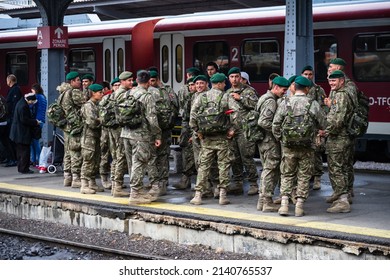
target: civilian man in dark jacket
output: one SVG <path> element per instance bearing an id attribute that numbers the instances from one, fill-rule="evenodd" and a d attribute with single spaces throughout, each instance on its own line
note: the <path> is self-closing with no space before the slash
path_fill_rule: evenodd
<path id="1" fill-rule="evenodd" d="M 29 169 L 30 159 L 30 145 L 32 141 L 32 131 L 34 127 L 39 126 L 39 121 L 32 117 L 32 115 L 29 106 L 34 105 L 37 101 L 36 97 L 34 93 L 29 93 L 19 100 L 15 107 L 11 129 L 10 134 L 10 138 L 16 145 L 16 153 L 18 162 L 17 165 L 19 173 L 26 174 L 34 173 L 35 172 Z"/>

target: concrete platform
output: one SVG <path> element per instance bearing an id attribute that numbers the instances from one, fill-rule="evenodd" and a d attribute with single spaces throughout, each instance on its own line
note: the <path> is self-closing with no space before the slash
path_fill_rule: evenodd
<path id="1" fill-rule="evenodd" d="M 268 259 L 353 259 L 390 259 L 390 174 L 356 174 L 355 187 L 355 196 L 350 214 L 330 214 L 325 211 L 329 206 L 324 199 L 332 193 L 327 173 L 323 175 L 322 189 L 318 191 L 311 190 L 310 196 L 305 205 L 306 216 L 298 218 L 293 216 L 293 207 L 290 207 L 292 216 L 282 217 L 275 213 L 263 213 L 256 210 L 257 196 L 229 196 L 232 204 L 223 206 L 218 205 L 218 199 L 205 199 L 203 205 L 195 206 L 188 204 L 194 193 L 190 190 L 176 190 L 169 187 L 168 194 L 152 204 L 133 206 L 128 205 L 128 198 L 114 198 L 107 192 L 91 195 L 80 194 L 78 189 L 62 187 L 62 173 L 50 174 L 18 174 L 15 168 L 0 167 L 0 211 L 31 219 L 38 219 L 93 228 L 102 228 L 116 230 L 130 234 L 137 233 L 156 239 L 163 239 L 186 244 L 199 243 L 234 252 L 256 254 Z M 179 180 L 180 175 L 172 173 L 169 180 L 171 185 Z"/>

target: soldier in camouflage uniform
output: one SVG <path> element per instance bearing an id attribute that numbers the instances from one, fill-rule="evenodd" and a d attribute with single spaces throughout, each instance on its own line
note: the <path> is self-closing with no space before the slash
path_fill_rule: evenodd
<path id="1" fill-rule="evenodd" d="M 185 189 L 191 187 L 191 176 L 196 174 L 196 170 L 194 156 L 192 141 L 192 132 L 189 126 L 190 113 L 191 109 L 191 101 L 196 91 L 196 87 L 194 81 L 194 77 L 192 77 L 187 80 L 187 84 L 189 91 L 189 98 L 187 98 L 186 102 L 182 109 L 182 125 L 179 143 L 180 148 L 181 146 L 182 159 L 182 163 L 183 167 L 182 176 L 180 182 L 173 185 L 173 188 L 178 189 Z"/>
<path id="2" fill-rule="evenodd" d="M 125 148 L 124 141 L 121 137 L 122 129 L 119 125 L 115 125 L 109 129 L 110 143 L 110 150 L 112 157 L 111 170 L 112 192 L 113 197 L 125 197 L 129 195 L 129 193 L 123 190 L 124 184 L 124 176 L 126 172 L 129 164 L 131 166 L 131 161 L 126 163 L 126 156 L 124 152 Z M 126 92 L 132 88 L 133 80 L 133 73 L 128 71 L 124 71 L 119 75 L 120 85 L 116 91 L 111 94 L 111 98 L 118 103 L 124 97 Z"/>
<path id="3" fill-rule="evenodd" d="M 84 123 L 84 126 L 81 138 L 81 151 L 83 160 L 81 170 L 81 185 L 80 192 L 83 194 L 93 194 L 97 192 L 103 192 L 104 188 L 96 184 L 95 176 L 98 172 L 100 152 L 101 122 L 99 118 L 98 106 L 97 105 L 102 98 L 103 94 L 103 87 L 98 84 L 91 84 L 88 89 L 90 92 L 90 99 L 82 106 L 81 111 Z"/>
<path id="4" fill-rule="evenodd" d="M 348 200 L 348 161 L 351 156 L 351 151 L 350 147 L 353 141 L 347 133 L 347 121 L 352 116 L 353 110 L 353 104 L 346 87 L 345 86 L 345 74 L 339 70 L 335 70 L 328 77 L 329 84 L 331 88 L 332 93 L 329 98 L 325 98 L 325 103 L 330 109 L 327 118 L 327 126 L 323 134 L 327 136 L 326 149 L 329 173 L 329 176 L 334 193 L 332 195 L 334 201 L 331 207 L 327 209 L 327 212 L 332 213 L 343 213 L 350 212 L 350 204 Z"/>
<path id="5" fill-rule="evenodd" d="M 152 96 L 148 91 L 150 75 L 148 71 L 140 70 L 137 74 L 137 80 L 138 86 L 131 91 L 131 94 L 141 103 L 142 113 L 142 121 L 141 125 L 134 128 L 126 127 L 128 126 L 123 127 L 121 136 L 126 139 L 125 148 L 126 157 L 131 159 L 130 185 L 131 191 L 129 201 L 130 204 L 150 203 L 152 201 L 157 199 L 159 197 L 154 193 L 143 194 L 143 179 L 150 160 L 153 155 L 153 146 L 159 148 L 161 144 L 161 130 L 158 125 L 157 113 L 155 106 L 155 101 Z M 130 144 L 131 150 L 128 149 Z M 128 140 L 129 145 L 126 144 Z"/>
<path id="6" fill-rule="evenodd" d="M 261 96 L 256 106 L 256 109 L 259 113 L 258 125 L 264 130 L 264 138 L 258 145 L 261 160 L 263 169 L 261 173 L 261 184 L 257 206 L 257 210 L 265 212 L 274 212 L 278 211 L 279 206 L 273 203 L 272 198 L 276 186 L 280 179 L 280 172 L 281 150 L 280 142 L 276 139 L 272 133 L 272 124 L 278 104 L 278 99 L 282 97 L 286 92 L 289 86 L 288 80 L 280 76 L 278 76 L 273 79 L 271 89 Z"/>
<path id="7" fill-rule="evenodd" d="M 224 91 L 226 76 L 221 73 L 217 73 L 212 76 L 211 80 L 213 88 L 208 91 L 203 93 L 195 99 L 191 109 L 190 122 L 190 127 L 194 130 L 201 142 L 201 149 L 199 157 L 199 165 L 194 197 L 189 203 L 197 205 L 202 204 L 202 195 L 206 190 L 212 164 L 217 155 L 217 164 L 219 171 L 219 182 L 218 186 L 219 192 L 219 204 L 223 205 L 231 203 L 227 198 L 227 189 L 230 183 L 229 172 L 231 161 L 230 139 L 234 136 L 236 117 L 236 113 L 239 109 L 237 103 L 228 95 Z M 205 98 L 210 102 L 214 102 L 225 113 L 230 109 L 234 110 L 230 117 L 231 121 L 225 127 L 221 127 L 221 131 L 211 135 L 205 134 L 203 124 L 198 120 L 203 106 L 205 106 L 203 99 Z"/>
<path id="8" fill-rule="evenodd" d="M 64 130 L 64 138 L 65 142 L 64 147 L 65 151 L 64 160 L 64 185 L 69 186 L 71 181 L 71 187 L 78 188 L 81 186 L 81 180 L 80 176 L 82 160 L 81 151 L 81 134 L 83 126 L 81 115 L 81 106 L 86 102 L 85 97 L 80 89 L 81 85 L 81 81 L 78 72 L 71 72 L 66 75 L 67 85 L 61 85 L 61 89 L 68 88 L 61 94 L 64 94 L 61 104 L 67 120 L 67 124 Z M 71 173 L 68 173 L 70 169 Z"/>
<path id="9" fill-rule="evenodd" d="M 282 198 L 281 205 L 279 209 L 279 214 L 284 216 L 288 214 L 288 210 L 289 198 L 293 195 L 293 191 L 296 187 L 296 194 L 295 216 L 304 216 L 303 203 L 308 198 L 309 190 L 309 185 L 312 172 L 314 165 L 314 150 L 315 148 L 314 139 L 318 129 L 324 129 L 325 125 L 325 115 L 317 101 L 311 99 L 307 95 L 312 84 L 310 80 L 304 77 L 300 76 L 295 79 L 295 94 L 290 97 L 284 98 L 277 108 L 273 122 L 272 131 L 276 139 L 280 140 L 282 145 L 281 174 L 281 194 Z M 283 125 L 288 114 L 295 116 L 306 114 L 310 115 L 311 121 L 307 123 L 307 131 L 312 131 L 312 140 L 305 145 L 299 146 L 290 146 L 285 142 L 282 136 Z M 291 105 L 291 112 L 288 110 Z"/>
<path id="10" fill-rule="evenodd" d="M 85 100 L 89 100 L 89 86 L 93 84 L 94 82 L 94 77 L 90 74 L 85 74 L 85 75 L 81 77 L 82 85 L 82 90 L 84 94 L 85 98 Z"/>
<path id="11" fill-rule="evenodd" d="M 235 132 L 235 136 L 232 141 L 232 150 L 234 154 L 234 159 L 232 162 L 232 173 L 234 185 L 229 188 L 229 193 L 236 193 L 241 194 L 243 193 L 244 167 L 246 172 L 248 183 L 249 181 L 249 188 L 248 195 L 253 195 L 258 194 L 258 184 L 257 186 L 258 175 L 256 165 L 254 159 L 256 143 L 247 139 L 243 132 L 243 127 L 246 122 L 248 114 L 250 111 L 255 109 L 258 99 L 256 91 L 248 85 L 241 83 L 241 70 L 237 67 L 233 67 L 228 72 L 228 77 L 232 87 L 225 92 L 232 97 L 240 108 L 237 113 L 237 117 L 239 121 L 238 129 Z"/>
<path id="12" fill-rule="evenodd" d="M 307 96 L 313 100 L 315 100 L 319 103 L 320 107 L 324 114 L 326 114 L 328 110 L 327 106 L 323 103 L 326 96 L 324 89 L 318 85 L 313 82 L 314 74 L 313 69 L 310 65 L 303 67 L 301 74 L 302 76 L 308 78 L 312 83 L 309 92 Z M 316 140 L 318 144 L 315 149 L 314 156 L 315 162 L 313 172 L 313 190 L 319 190 L 321 187 L 321 177 L 323 174 L 323 164 L 322 155 L 325 151 L 325 138 L 320 136 Z"/>
<path id="13" fill-rule="evenodd" d="M 153 184 L 149 194 L 160 196 L 166 194 L 169 175 L 169 160 L 172 130 L 175 124 L 175 121 L 178 115 L 179 108 L 178 101 L 176 94 L 171 87 L 162 84 L 158 76 L 157 72 L 152 70 L 150 72 L 150 85 L 148 89 L 155 101 L 159 127 L 162 129 L 161 144 L 156 150 L 156 160 L 150 161 L 150 165 L 154 165 L 154 168 L 158 171 L 157 178 L 157 184 Z M 150 171 L 148 173 L 150 176 Z"/>
<path id="14" fill-rule="evenodd" d="M 355 161 L 354 157 L 355 153 L 355 139 L 352 139 L 351 144 L 349 148 L 350 150 L 348 162 L 348 167 L 347 171 L 348 175 L 348 184 L 349 202 L 352 203 L 352 198 L 354 195 L 353 189 L 354 179 L 354 170 L 353 166 Z M 357 104 L 357 98 L 358 88 L 354 82 L 345 75 L 345 89 L 349 94 L 350 97 L 354 99 L 353 104 Z M 344 71 L 345 65 L 346 67 L 346 62 L 341 58 L 333 58 L 330 62 L 328 69 L 328 75 L 330 75 L 333 71 L 338 70 Z M 334 201 L 335 197 L 330 197 L 327 201 L 331 203 Z M 334 93 L 331 91 L 330 96 Z"/>
<path id="15" fill-rule="evenodd" d="M 190 97 L 188 86 L 188 84 L 184 84 L 179 90 L 177 94 L 180 109 L 179 110 L 179 114 L 182 115 L 183 115 L 183 111 L 186 105 L 187 101 Z M 200 74 L 200 70 L 198 68 L 194 67 L 191 67 L 186 70 L 186 76 L 187 80 L 191 78 L 193 78 L 199 75 Z"/>

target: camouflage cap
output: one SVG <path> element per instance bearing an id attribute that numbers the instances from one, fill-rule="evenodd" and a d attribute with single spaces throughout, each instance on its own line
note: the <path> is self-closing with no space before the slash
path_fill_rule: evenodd
<path id="1" fill-rule="evenodd" d="M 74 71 L 69 72 L 66 76 L 66 80 L 71 80 L 75 79 L 75 78 L 80 76 L 78 72 Z"/>
<path id="2" fill-rule="evenodd" d="M 232 67 L 228 72 L 228 76 L 232 74 L 237 74 L 237 73 L 241 75 L 241 71 L 240 68 L 236 67 Z"/>
<path id="3" fill-rule="evenodd" d="M 332 79 L 335 78 L 344 78 L 345 76 L 344 72 L 340 70 L 336 70 L 334 71 L 330 74 L 328 78 Z"/>
<path id="4" fill-rule="evenodd" d="M 305 87 L 310 87 L 312 83 L 311 82 L 310 80 L 305 77 L 301 76 L 297 76 L 299 77 L 296 77 L 294 82 L 297 84 L 298 84 Z"/>
<path id="5" fill-rule="evenodd" d="M 120 79 L 118 80 L 125 80 L 130 78 L 133 77 L 133 73 L 129 71 L 125 71 L 121 73 L 118 78 Z"/>
<path id="6" fill-rule="evenodd" d="M 103 90 L 103 86 L 99 84 L 93 84 L 88 87 L 91 91 L 96 92 L 101 91 Z"/>
<path id="7" fill-rule="evenodd" d="M 210 79 L 211 83 L 215 83 L 224 82 L 226 78 L 226 76 L 222 73 L 215 73 Z"/>
<path id="8" fill-rule="evenodd" d="M 335 58 L 331 60 L 330 63 L 330 64 L 334 64 L 338 65 L 345 66 L 346 64 L 345 60 L 344 60 L 341 58 Z"/>
<path id="9" fill-rule="evenodd" d="M 275 77 L 272 81 L 272 83 L 282 87 L 289 87 L 290 84 L 288 80 L 285 78 L 281 76 L 277 76 L 279 77 Z"/>

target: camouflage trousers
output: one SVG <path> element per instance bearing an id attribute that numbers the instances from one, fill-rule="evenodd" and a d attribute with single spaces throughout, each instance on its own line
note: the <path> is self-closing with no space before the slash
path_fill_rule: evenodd
<path id="1" fill-rule="evenodd" d="M 280 168 L 281 172 L 281 195 L 291 197 L 293 189 L 296 189 L 296 198 L 302 198 L 306 200 L 309 194 L 310 180 L 313 172 L 314 162 L 314 150 L 310 148 L 292 148 L 282 147 L 282 155 Z"/>
<path id="2" fill-rule="evenodd" d="M 354 166 L 353 168 L 355 161 L 355 140 L 351 140 L 351 143 L 349 147 L 349 154 L 347 171 L 348 175 L 347 184 L 348 190 L 350 193 L 353 189 L 354 179 Z"/>
<path id="3" fill-rule="evenodd" d="M 159 148 L 155 148 L 155 160 L 150 161 L 148 169 L 149 179 L 153 178 L 154 173 L 157 172 L 156 177 L 156 181 L 161 182 L 168 182 L 169 176 L 169 160 L 171 140 L 171 130 L 162 131 L 162 135 L 161 144 Z"/>
<path id="4" fill-rule="evenodd" d="M 180 144 L 182 156 L 182 168 L 183 166 L 182 174 L 187 176 L 189 177 L 195 174 L 196 174 L 196 170 L 195 163 L 193 147 L 192 141 L 188 141 L 191 137 L 191 132 L 183 128 L 181 132 L 179 145 Z"/>
<path id="5" fill-rule="evenodd" d="M 71 173 L 74 174 L 80 174 L 81 170 L 82 161 L 81 148 L 81 134 L 77 135 L 69 135 L 69 139 L 68 146 L 70 155 L 71 163 Z"/>
<path id="6" fill-rule="evenodd" d="M 109 146 L 110 148 L 109 141 L 109 133 L 108 128 L 104 127 L 103 126 L 101 131 L 100 146 L 100 150 L 101 154 L 100 156 L 99 173 L 102 175 L 108 175 L 110 172 L 110 151 Z"/>
<path id="7" fill-rule="evenodd" d="M 81 152 L 83 161 L 81 168 L 81 179 L 91 180 L 95 178 L 98 171 L 100 156 L 100 139 L 92 137 L 82 137 L 81 140 L 82 144 L 81 145 L 82 147 Z"/>
<path id="8" fill-rule="evenodd" d="M 264 198 L 265 197 L 272 197 L 275 189 L 280 180 L 280 170 L 281 152 L 281 148 L 279 143 L 274 143 L 266 142 L 268 143 L 261 142 L 263 143 L 258 144 L 259 151 L 263 169 L 261 173 L 261 183 L 260 190 Z"/>
<path id="9" fill-rule="evenodd" d="M 231 159 L 232 157 L 230 147 L 230 140 L 221 138 L 219 139 L 214 139 L 206 138 L 201 141 L 201 148 L 199 156 L 199 164 L 197 177 L 195 189 L 196 191 L 205 192 L 208 187 L 208 182 L 210 174 L 211 168 L 216 157 L 219 174 L 218 178 L 219 182 L 218 187 L 227 189 L 230 183 L 230 173 Z"/>
<path id="10" fill-rule="evenodd" d="M 323 161 L 322 156 L 325 151 L 325 138 L 323 137 L 321 137 L 318 145 L 314 151 L 314 161 L 313 176 L 322 176 L 324 172 L 323 171 Z"/>
<path id="11" fill-rule="evenodd" d="M 121 132 L 121 127 L 116 128 L 109 128 L 109 135 L 110 151 L 112 159 L 111 168 L 111 180 L 118 183 L 122 185 L 124 180 L 124 176 L 127 170 L 127 165 L 124 147 L 123 140 L 120 136 Z"/>
<path id="12" fill-rule="evenodd" d="M 351 157 L 351 139 L 347 136 L 334 135 L 330 135 L 327 140 L 326 149 L 328 165 L 329 174 L 329 178 L 335 195 L 339 196 L 343 194 L 348 193 L 348 179 L 349 161 Z"/>
<path id="13" fill-rule="evenodd" d="M 232 143 L 232 151 L 234 155 L 234 159 L 232 162 L 232 177 L 233 181 L 240 182 L 244 181 L 244 167 L 246 174 L 247 180 L 252 184 L 257 184 L 258 176 L 256 165 L 254 159 L 256 144 L 253 142 L 247 140 L 243 133 L 239 133 L 234 136 Z"/>
<path id="14" fill-rule="evenodd" d="M 130 185 L 131 189 L 137 190 L 141 190 L 143 187 L 143 180 L 150 161 L 153 157 L 156 158 L 154 146 L 154 141 L 140 141 L 131 139 L 127 139 L 126 144 L 131 146 L 131 159 L 132 163 L 131 166 L 130 181 Z M 126 148 L 127 157 L 130 157 L 129 151 Z M 149 173 L 149 181 L 152 179 Z"/>
<path id="15" fill-rule="evenodd" d="M 69 133 L 65 132 L 64 133 L 64 154 L 63 161 L 64 173 L 71 173 L 71 159 L 69 147 L 69 143 L 70 137 Z"/>

